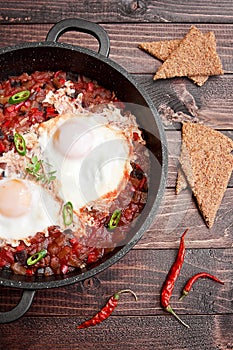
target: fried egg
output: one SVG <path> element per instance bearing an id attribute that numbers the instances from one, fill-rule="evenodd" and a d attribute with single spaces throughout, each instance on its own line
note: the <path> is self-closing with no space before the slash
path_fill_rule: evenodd
<path id="1" fill-rule="evenodd" d="M 59 218 L 60 206 L 47 191 L 37 184 L 27 179 L 12 178 L 10 179 L 2 179 L 0 182 L 0 238 L 11 244 L 17 244 L 17 240 L 25 240 L 29 237 L 35 235 L 36 232 L 46 232 L 47 227 L 55 224 L 59 224 Z"/>
<path id="2" fill-rule="evenodd" d="M 80 112 L 74 113 L 69 112 L 60 115 L 60 116 L 40 125 L 38 129 L 40 146 L 42 150 L 43 156 L 57 171 L 57 178 L 60 182 L 60 189 L 59 194 L 64 201 L 71 201 L 75 211 L 96 201 L 109 202 L 116 198 L 120 192 L 125 186 L 129 178 L 131 170 L 130 162 L 133 151 L 133 147 L 131 142 L 122 129 L 109 122 L 107 118 L 99 114 L 89 112 L 81 113 Z M 113 113 L 110 109 L 108 113 Z"/>

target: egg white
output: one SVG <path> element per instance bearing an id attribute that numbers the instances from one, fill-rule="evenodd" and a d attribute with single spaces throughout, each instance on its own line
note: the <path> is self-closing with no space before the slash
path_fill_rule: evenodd
<path id="1" fill-rule="evenodd" d="M 14 178 L 11 179 L 4 179 L 0 181 L 0 188 L 3 188 L 6 183 L 10 184 L 12 180 L 14 181 L 21 182 L 23 186 L 27 188 L 29 198 L 25 204 L 24 202 L 25 208 L 21 213 L 19 206 L 21 205 L 20 200 L 13 202 L 11 200 L 14 195 L 14 187 L 9 185 L 8 186 L 8 199 L 5 200 L 9 214 L 0 212 L 0 238 L 6 242 L 16 246 L 19 240 L 27 240 L 28 237 L 35 235 L 36 232 L 45 232 L 50 225 L 60 224 L 60 204 L 54 200 L 50 193 L 49 193 L 39 185 L 30 180 Z M 5 204 L 2 202 L 1 206 Z"/>
<path id="2" fill-rule="evenodd" d="M 75 210 L 77 211 L 84 206 L 92 204 L 96 201 L 105 201 L 109 202 L 116 198 L 127 182 L 130 175 L 131 168 L 130 161 L 132 157 L 133 149 L 132 143 L 126 136 L 123 130 L 110 123 L 106 117 L 90 112 L 73 114 L 69 112 L 61 115 L 57 118 L 45 123 L 39 127 L 39 142 L 43 153 L 43 157 L 57 170 L 57 177 L 60 182 L 60 189 L 59 194 L 64 201 L 71 201 Z"/>

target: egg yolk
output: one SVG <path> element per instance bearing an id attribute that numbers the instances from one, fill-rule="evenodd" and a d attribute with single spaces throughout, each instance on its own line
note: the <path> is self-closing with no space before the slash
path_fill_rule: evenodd
<path id="1" fill-rule="evenodd" d="M 31 194 L 26 184 L 22 181 L 18 179 L 14 179 L 10 180 L 0 182 L 0 214 L 6 217 L 12 218 L 21 216 L 25 214 L 30 209 L 31 201 Z"/>
<path id="2" fill-rule="evenodd" d="M 56 131 L 53 136 L 53 145 L 60 153 L 69 158 L 78 159 L 76 158 L 81 158 L 88 153 L 91 148 L 92 144 L 92 140 L 93 136 L 91 132 L 91 128 L 88 122 L 88 117 L 86 122 L 78 118 L 73 118 L 67 121 L 59 127 Z"/>

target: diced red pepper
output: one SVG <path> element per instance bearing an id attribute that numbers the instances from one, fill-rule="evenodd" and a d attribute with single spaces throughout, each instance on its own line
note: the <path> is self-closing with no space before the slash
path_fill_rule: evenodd
<path id="1" fill-rule="evenodd" d="M 134 132 L 133 135 L 133 139 L 134 141 L 138 141 L 139 140 L 139 136 L 138 133 Z"/>
<path id="2" fill-rule="evenodd" d="M 11 113 L 15 111 L 15 105 L 10 105 L 12 106 L 8 106 L 6 109 L 6 112 L 9 113 Z"/>
<path id="3" fill-rule="evenodd" d="M 26 273 L 29 277 L 30 276 L 34 275 L 34 271 L 33 270 L 28 268 L 27 270 L 26 268 Z"/>
<path id="4" fill-rule="evenodd" d="M 31 114 L 30 118 L 33 122 L 37 121 L 35 122 L 39 123 L 44 121 L 44 117 L 43 116 L 44 112 L 40 111 L 36 108 L 32 108 L 31 110 Z"/>
<path id="5" fill-rule="evenodd" d="M 72 246 L 78 243 L 78 239 L 76 237 L 72 237 L 74 238 L 70 239 L 70 243 Z"/>
<path id="6" fill-rule="evenodd" d="M 69 268 L 68 267 L 67 265 L 62 265 L 61 268 L 61 272 L 62 274 L 66 274 L 67 273 Z"/>
<path id="7" fill-rule="evenodd" d="M 23 242 L 21 243 L 16 247 L 16 251 L 20 251 L 25 250 L 26 247 L 24 243 Z"/>
<path id="8" fill-rule="evenodd" d="M 94 86 L 93 82 L 88 82 L 87 86 L 87 90 L 91 92 L 93 92 L 94 88 Z"/>
<path id="9" fill-rule="evenodd" d="M 94 248 L 92 252 L 90 252 L 89 256 L 88 254 L 87 263 L 89 264 L 97 261 L 102 255 L 102 248 L 101 250 L 96 248 Z"/>
<path id="10" fill-rule="evenodd" d="M 21 110 L 20 109 L 25 103 L 25 101 L 23 101 L 15 105 L 15 111 Z"/>
<path id="11" fill-rule="evenodd" d="M 8 120 L 6 121 L 2 124 L 2 128 L 7 128 L 10 124 L 11 122 L 12 121 Z"/>
<path id="12" fill-rule="evenodd" d="M 1 141 L 0 143 L 0 153 L 3 153 L 5 150 L 5 146 Z"/>
<path id="13" fill-rule="evenodd" d="M 139 190 L 143 189 L 144 186 L 146 182 L 146 177 L 143 177 L 140 183 L 138 188 Z"/>
<path id="14" fill-rule="evenodd" d="M 54 107 L 47 107 L 46 110 L 47 118 L 48 118 L 51 117 L 49 118 L 57 116 L 58 114 L 55 109 Z"/>
<path id="15" fill-rule="evenodd" d="M 59 83 L 62 85 L 64 85 L 66 81 L 65 79 L 61 78 L 60 80 L 59 78 Z"/>

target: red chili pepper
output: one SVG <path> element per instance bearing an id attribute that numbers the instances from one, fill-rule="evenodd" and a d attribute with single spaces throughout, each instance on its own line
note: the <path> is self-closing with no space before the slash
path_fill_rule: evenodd
<path id="1" fill-rule="evenodd" d="M 118 292 L 111 296 L 106 305 L 92 318 L 84 322 L 78 326 L 78 329 L 87 328 L 91 326 L 94 326 L 102 322 L 110 316 L 116 307 L 118 303 L 120 296 L 120 294 L 125 293 L 131 293 L 134 297 L 136 301 L 137 299 L 137 298 L 136 294 L 132 291 L 128 289 L 126 290 L 122 290 Z"/>
<path id="2" fill-rule="evenodd" d="M 187 296 L 191 289 L 194 283 L 200 278 L 208 278 L 214 280 L 216 282 L 221 283 L 219 284 L 224 284 L 224 282 L 223 282 L 216 277 L 208 273 L 204 272 L 200 272 L 191 277 L 187 282 L 184 287 L 182 292 L 182 296 L 178 299 L 181 300 L 186 296 Z"/>
<path id="3" fill-rule="evenodd" d="M 170 300 L 174 287 L 175 282 L 181 270 L 183 262 L 184 262 L 185 250 L 184 238 L 188 230 L 187 228 L 181 237 L 179 249 L 175 260 L 175 261 L 171 267 L 163 286 L 161 292 L 161 304 L 164 309 L 173 315 L 185 326 L 189 328 L 189 326 L 182 321 L 174 311 L 170 305 Z"/>

